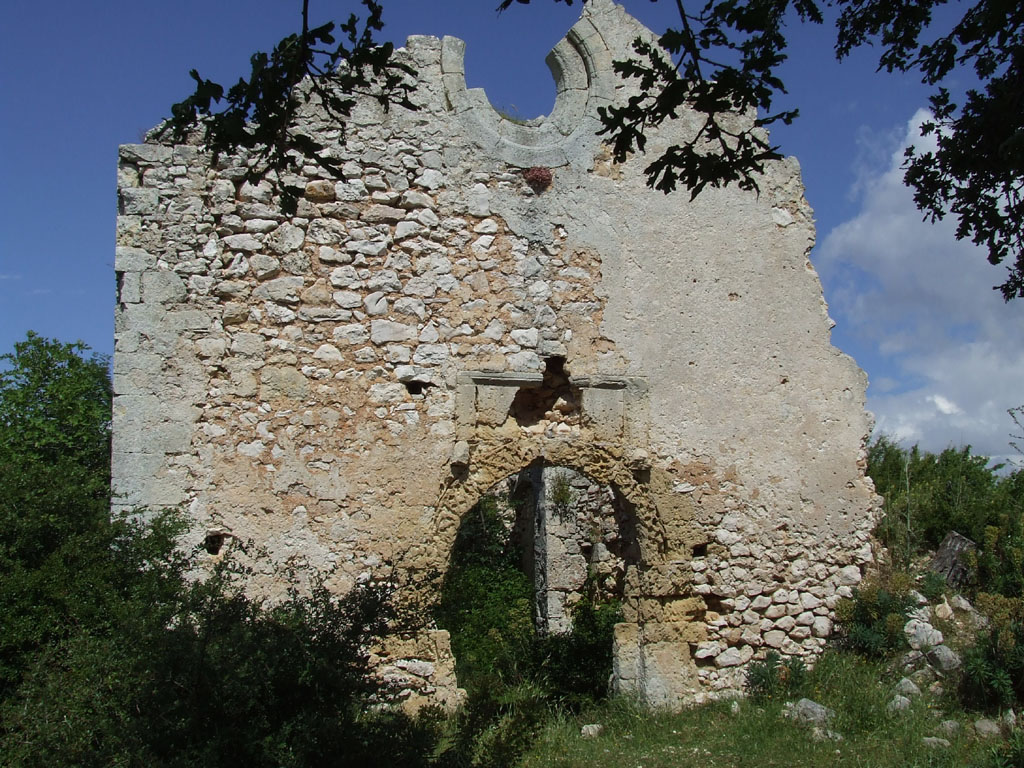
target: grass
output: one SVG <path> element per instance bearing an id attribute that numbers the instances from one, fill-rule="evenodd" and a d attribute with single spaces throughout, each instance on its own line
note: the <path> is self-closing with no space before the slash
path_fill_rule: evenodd
<path id="1" fill-rule="evenodd" d="M 865 661 L 849 653 L 828 653 L 811 672 L 802 694 L 836 711 L 829 728 L 842 735 L 842 740 L 816 739 L 811 730 L 784 717 L 784 700 L 739 700 L 737 712 L 731 702 L 719 702 L 675 713 L 651 711 L 622 698 L 606 702 L 574 718 L 562 717 L 550 721 L 519 765 L 532 768 L 682 768 L 693 765 L 705 768 L 821 768 L 825 766 L 868 768 L 950 768 L 982 764 L 993 745 L 971 737 L 968 716 L 925 694 L 914 699 L 910 710 L 890 714 L 886 709 L 900 674 L 891 672 L 884 664 Z M 951 743 L 950 748 L 938 749 L 923 745 L 923 736 L 942 736 L 936 730 L 942 719 L 960 719 L 961 736 L 945 736 Z M 580 728 L 584 723 L 600 723 L 604 729 L 597 738 L 581 739 Z"/>

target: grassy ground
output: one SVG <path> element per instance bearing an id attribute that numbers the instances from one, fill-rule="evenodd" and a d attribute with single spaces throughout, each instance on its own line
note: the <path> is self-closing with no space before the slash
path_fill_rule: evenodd
<path id="1" fill-rule="evenodd" d="M 737 712 L 731 702 L 721 702 L 677 713 L 654 713 L 623 700 L 612 700 L 576 718 L 556 718 L 549 723 L 520 764 L 532 768 L 683 768 L 690 765 L 705 768 L 791 768 L 832 766 L 873 768 L 956 767 L 987 764 L 993 744 L 974 738 L 969 715 L 926 693 L 914 699 L 910 710 L 890 714 L 886 708 L 899 674 L 849 654 L 832 653 L 822 658 L 796 697 L 806 696 L 836 711 L 829 728 L 842 736 L 842 740 L 816 739 L 808 727 L 795 724 L 784 716 L 784 701 L 740 700 Z M 926 736 L 943 736 L 936 729 L 943 719 L 958 719 L 962 726 L 959 736 L 945 736 L 952 744 L 947 748 L 928 747 L 921 741 Z M 600 723 L 604 729 L 598 737 L 584 740 L 579 733 L 583 723 Z"/>

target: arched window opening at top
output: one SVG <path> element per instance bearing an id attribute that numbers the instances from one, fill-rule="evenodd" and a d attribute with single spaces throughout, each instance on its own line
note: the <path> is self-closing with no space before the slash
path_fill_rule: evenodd
<path id="1" fill-rule="evenodd" d="M 577 20 L 580 12 L 580 5 L 567 6 L 560 3 L 535 3 L 527 7 L 511 8 L 497 16 L 493 36 L 482 45 L 478 35 L 468 38 L 464 61 L 467 88 L 483 88 L 493 108 L 504 117 L 515 122 L 524 122 L 549 115 L 553 110 L 556 94 L 555 80 L 545 60 L 552 48 L 562 39 Z"/>

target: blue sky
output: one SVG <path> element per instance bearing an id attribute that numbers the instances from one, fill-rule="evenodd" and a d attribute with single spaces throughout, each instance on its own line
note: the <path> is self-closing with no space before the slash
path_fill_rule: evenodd
<path id="1" fill-rule="evenodd" d="M 841 64 L 834 61 L 830 28 L 793 28 L 791 58 L 781 74 L 790 92 L 778 105 L 802 110 L 795 125 L 773 129 L 772 140 L 799 159 L 818 226 L 818 243 L 813 254 L 836 325 L 832 340 L 857 360 L 870 376 L 869 403 L 881 429 L 931 450 L 969 442 L 980 452 L 1006 456 L 1012 424 L 1005 409 L 1024 403 L 1024 301 L 1005 306 L 991 286 L 1002 281 L 1002 268 L 990 266 L 974 246 L 953 241 L 951 222 L 924 225 L 897 170 L 904 145 L 914 140 L 928 91 L 911 77 L 877 74 L 870 49 Z M 101 4 L 54 0 L 45 3 L 6 0 L 0 40 L 0 351 L 7 351 L 30 330 L 68 341 L 81 339 L 101 353 L 112 352 L 117 145 L 135 142 L 190 91 L 189 68 L 227 84 L 245 73 L 250 53 L 267 49 L 298 25 L 299 0 L 235 0 L 159 2 L 108 0 Z M 539 0 L 496 15 L 497 0 L 385 0 L 385 38 L 401 43 L 408 34 L 456 35 L 467 41 L 467 78 L 471 87 L 485 87 L 493 103 L 528 118 L 548 112 L 555 92 L 543 57 L 578 17 L 580 6 Z M 659 32 L 673 21 L 674 3 L 626 0 L 626 9 Z M 312 0 L 315 19 L 341 18 L 357 7 L 347 0 Z"/>

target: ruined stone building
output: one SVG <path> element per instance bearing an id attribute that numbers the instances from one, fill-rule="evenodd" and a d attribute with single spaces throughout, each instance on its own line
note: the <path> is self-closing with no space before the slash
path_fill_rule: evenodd
<path id="1" fill-rule="evenodd" d="M 611 68 L 647 30 L 609 0 L 589 0 L 579 21 L 548 58 L 559 93 L 551 115 L 522 124 L 496 114 L 482 91 L 465 89 L 462 41 L 413 36 L 398 53 L 417 70 L 416 112 L 359 101 L 342 145 L 337 126 L 311 103 L 301 118 L 345 165 L 343 180 L 306 167 L 297 214 L 285 215 L 271 183 L 242 184 L 244 157 L 212 159 L 196 146 L 127 145 L 120 151 L 113 479 L 120 508 L 183 507 L 194 522 L 193 540 L 216 554 L 224 542 L 249 539 L 266 551 L 262 589 L 272 593 L 274 564 L 317 571 L 339 593 L 365 580 L 389 577 L 428 594 L 445 569 L 461 517 L 495 486 L 533 496 L 532 561 L 540 629 L 564 632 L 581 579 L 593 567 L 623 602 L 625 620 L 615 628 L 613 685 L 656 704 L 677 705 L 741 687 L 745 663 L 772 648 L 789 655 L 814 655 L 829 636 L 834 601 L 859 581 L 869 550 L 874 494 L 864 475 L 865 376 L 830 340 L 831 323 L 809 255 L 815 232 L 795 159 L 770 164 L 755 193 L 733 188 L 667 196 L 645 186 L 645 156 L 614 164 L 599 136 L 597 109 L 632 93 Z M 383 662 L 407 678 L 415 700 L 454 701 L 456 684 L 447 632 L 429 627 L 389 642 Z M 694 130 L 697 118 L 686 115 L 647 136 L 652 157 Z M 557 522 L 558 496 L 586 507 L 586 526 Z"/>

